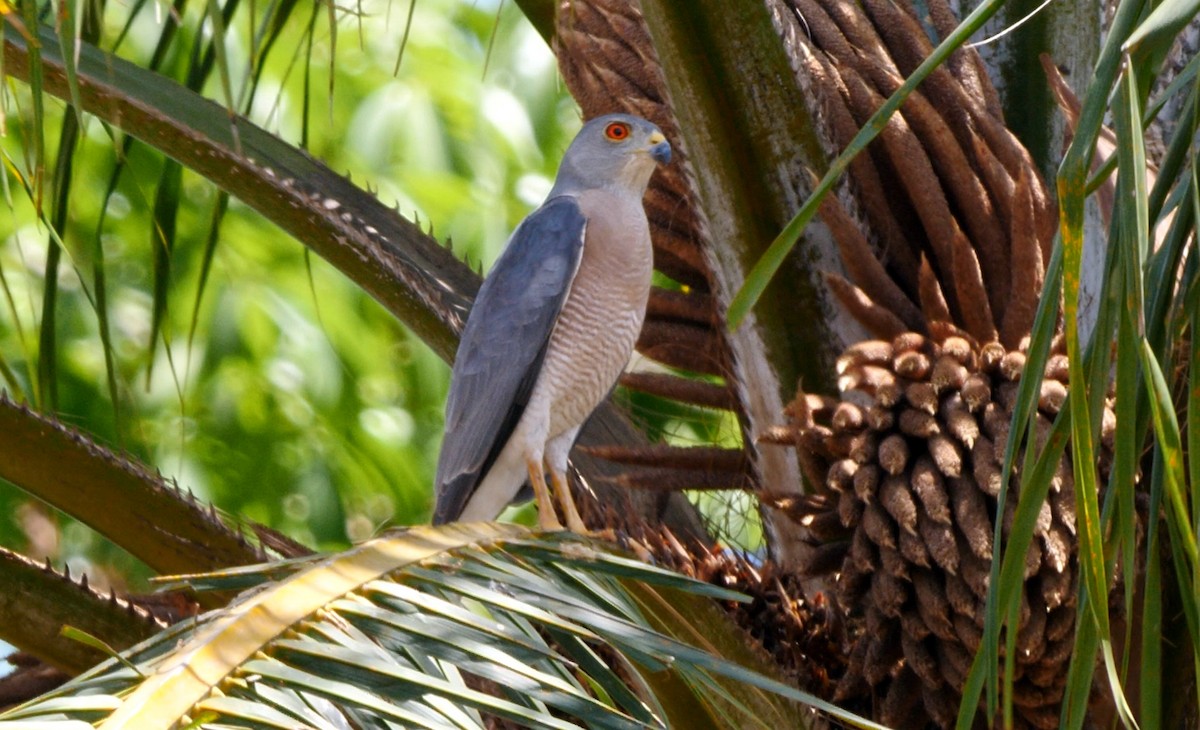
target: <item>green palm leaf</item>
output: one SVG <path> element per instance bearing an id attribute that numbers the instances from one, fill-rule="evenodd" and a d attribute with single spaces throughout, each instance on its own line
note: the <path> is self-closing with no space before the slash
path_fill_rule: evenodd
<path id="1" fill-rule="evenodd" d="M 223 590 L 259 581 L 228 607 L 175 626 L 127 652 L 128 665 L 111 660 L 51 694 L 0 717 L 0 727 L 17 728 L 21 723 L 83 721 L 105 728 L 163 728 L 196 722 L 207 727 L 344 727 L 348 721 L 364 727 L 482 727 L 487 715 L 535 728 L 631 728 L 668 726 L 662 700 L 681 705 L 662 690 L 684 691 L 696 713 L 703 708 L 726 727 L 768 726 L 766 717 L 737 713 L 768 705 L 771 719 L 801 726 L 809 715 L 794 702 L 812 705 L 859 727 L 880 727 L 650 627 L 652 622 L 667 627 L 672 620 L 648 622 L 638 605 L 680 605 L 662 592 L 732 602 L 741 595 L 606 553 L 574 537 L 534 536 L 522 527 L 496 524 L 460 524 L 438 528 L 416 527 L 380 537 L 341 553 L 282 564 L 269 564 L 176 579 L 176 584 Z M 622 584 L 628 579 L 636 588 L 637 602 Z M 662 681 L 668 674 L 683 680 L 672 686 Z"/>

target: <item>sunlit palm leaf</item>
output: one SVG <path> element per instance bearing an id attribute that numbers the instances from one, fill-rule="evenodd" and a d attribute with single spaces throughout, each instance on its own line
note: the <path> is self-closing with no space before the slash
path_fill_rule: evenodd
<path id="1" fill-rule="evenodd" d="M 800 692 L 651 629 L 620 582 L 634 579 L 643 597 L 677 589 L 707 600 L 739 600 L 739 595 L 605 553 L 572 538 L 534 537 L 521 527 L 473 523 L 437 528 L 419 527 L 374 539 L 344 553 L 286 564 L 244 568 L 181 580 L 207 588 L 228 588 L 266 580 L 229 607 L 176 626 L 128 652 L 138 672 L 112 661 L 58 691 L 0 717 L 0 723 L 80 719 L 108 728 L 165 728 L 188 719 L 230 727 L 281 726 L 341 727 L 348 717 L 363 726 L 482 727 L 484 715 L 501 717 L 532 728 L 627 728 L 664 726 L 662 707 L 652 693 L 657 673 L 672 672 L 683 678 L 699 704 L 704 693 L 722 695 L 729 708 L 751 706 L 776 693 L 773 716 L 798 726 L 806 716 L 783 699 L 819 706 L 856 726 L 877 727 Z M 729 727 L 769 726 L 754 717 L 737 717 Z M 749 706 L 746 691 L 758 696 Z"/>

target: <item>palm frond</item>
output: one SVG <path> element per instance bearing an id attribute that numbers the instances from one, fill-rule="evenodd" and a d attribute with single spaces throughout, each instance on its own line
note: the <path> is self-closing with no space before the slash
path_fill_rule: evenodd
<path id="1" fill-rule="evenodd" d="M 227 608 L 175 626 L 126 653 L 130 665 L 110 661 L 51 694 L 0 716 L 0 728 L 22 723 L 80 720 L 106 728 L 165 728 L 192 721 L 215 727 L 342 727 L 349 721 L 364 727 L 484 727 L 485 717 L 498 717 L 530 728 L 629 728 L 666 726 L 662 679 L 667 673 L 683 681 L 674 688 L 728 727 L 775 727 L 779 721 L 802 726 L 814 716 L 793 703 L 805 703 L 859 727 L 879 727 L 808 695 L 652 629 L 639 606 L 658 605 L 658 626 L 679 625 L 660 611 L 672 602 L 659 593 L 677 591 L 706 600 L 737 601 L 741 595 L 604 552 L 574 537 L 533 536 L 525 528 L 496 524 L 465 524 L 438 528 L 418 527 L 383 536 L 337 555 L 177 578 L 175 585 L 224 590 L 258 582 Z M 772 708 L 769 716 L 728 714 L 765 704 Z M 625 579 L 637 585 L 637 601 L 622 587 Z M 691 626 L 692 636 L 705 634 L 706 626 Z"/>
<path id="2" fill-rule="evenodd" d="M 5 601 L 0 607 L 0 638 L 57 668 L 74 673 L 82 672 L 106 658 L 104 654 L 79 642 L 65 638 L 60 634 L 63 626 L 70 626 L 118 649 L 127 648 L 158 632 L 165 626 L 146 611 L 114 594 L 102 595 L 89 586 L 86 574 L 77 581 L 68 573 L 62 575 L 48 565 L 43 566 L 11 551 L 0 549 L 0 592 L 6 596 L 20 597 L 20 600 Z"/>
<path id="3" fill-rule="evenodd" d="M 264 560 L 267 556 L 217 518 L 215 511 L 204 509 L 191 494 L 185 494 L 141 464 L 98 445 L 87 436 L 45 416 L 39 415 L 0 394 L 0 473 L 0 477 L 84 522 L 159 572 L 191 571 Z M 131 530 L 129 519 L 135 519 L 141 527 Z M 144 528 L 155 524 L 159 529 Z"/>

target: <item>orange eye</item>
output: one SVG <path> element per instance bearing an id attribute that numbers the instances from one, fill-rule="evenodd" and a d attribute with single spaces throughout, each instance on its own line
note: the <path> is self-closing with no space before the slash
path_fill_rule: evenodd
<path id="1" fill-rule="evenodd" d="M 605 135 L 609 140 L 616 141 L 622 141 L 629 137 L 631 130 L 628 124 L 621 122 L 612 122 L 605 129 Z"/>

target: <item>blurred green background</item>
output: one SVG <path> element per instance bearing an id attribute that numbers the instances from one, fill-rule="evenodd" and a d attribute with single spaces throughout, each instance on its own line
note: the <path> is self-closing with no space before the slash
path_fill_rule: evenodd
<path id="1" fill-rule="evenodd" d="M 205 180 L 185 170 L 176 194 L 178 209 L 161 333 L 154 339 L 154 248 L 165 244 L 151 221 L 165 160 L 136 141 L 129 147 L 111 196 L 105 196 L 118 165 L 119 133 L 88 117 L 76 150 L 56 308 L 57 367 L 53 373 L 38 373 L 49 234 L 34 205 L 29 87 L 9 82 L 3 92 L 4 199 L 0 207 L 0 375 L 10 396 L 50 412 L 49 383 L 55 384 L 59 418 L 142 460 L 200 497 L 231 513 L 269 524 L 316 548 L 332 549 L 371 535 L 380 525 L 427 521 L 449 368 L 353 283 L 234 199 L 229 203 L 203 287 L 201 283 L 217 190 Z M 352 5 L 302 8 L 264 58 L 255 12 L 235 14 L 226 41 L 231 96 L 253 121 L 308 151 L 452 245 L 473 267 L 487 269 L 515 224 L 543 199 L 559 158 L 579 124 L 578 110 L 559 82 L 551 51 L 510 1 L 419 0 L 401 58 L 410 4 L 367 0 Z M 84 528 L 33 505 L 13 486 L 0 482 L 0 543 L 121 584 L 144 573 Z M 181 5 L 182 28 L 159 71 L 184 80 L 193 50 L 211 34 L 201 4 Z M 138 9 L 116 52 L 144 64 L 154 50 L 169 6 L 144 3 Z M 95 303 L 97 254 L 102 252 L 118 404 L 111 399 Z M 65 105 L 46 97 L 47 166 L 53 166 Z M 112 51 L 131 9 L 110 7 L 98 45 Z M 219 101 L 227 100 L 218 72 L 212 72 L 202 92 Z M 250 58 L 261 59 L 261 77 L 251 96 Z"/>

